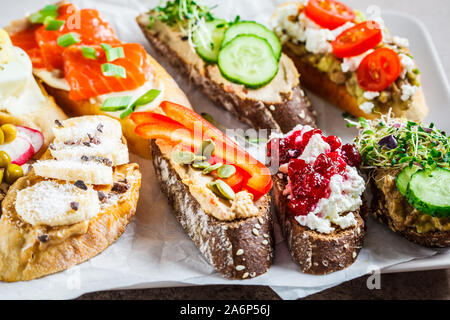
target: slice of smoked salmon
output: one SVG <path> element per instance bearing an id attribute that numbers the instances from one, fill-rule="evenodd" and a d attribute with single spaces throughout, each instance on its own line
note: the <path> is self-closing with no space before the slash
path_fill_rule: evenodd
<path id="1" fill-rule="evenodd" d="M 145 49 L 140 44 L 132 43 L 125 43 L 119 46 L 123 47 L 125 57 L 117 59 L 111 62 L 107 62 L 104 50 L 99 46 L 90 46 L 96 49 L 98 56 L 98 60 L 89 59 L 83 56 L 81 49 L 82 45 L 74 45 L 67 48 L 63 54 L 65 79 L 69 82 L 71 90 L 68 97 L 73 100 L 83 100 L 98 96 L 102 94 L 127 90 L 133 90 L 141 86 L 147 81 L 150 74 L 150 66 Z M 126 78 L 119 78 L 103 75 L 101 68 L 103 63 L 110 63 L 124 67 L 126 71 Z"/>
<path id="2" fill-rule="evenodd" d="M 65 48 L 58 45 L 56 40 L 63 35 L 72 32 L 77 33 L 80 37 L 81 42 L 78 44 L 87 44 L 87 45 L 104 43 L 113 44 L 118 44 L 120 43 L 114 31 L 108 23 L 104 21 L 97 10 L 91 9 L 86 9 L 76 10 L 75 6 L 71 5 L 67 6 L 62 6 L 59 10 L 58 20 L 64 20 L 65 24 L 59 30 L 55 31 L 46 30 L 44 25 L 37 29 L 35 33 L 36 40 L 41 50 L 43 61 L 48 70 L 57 69 L 63 69 L 62 55 Z"/>
<path id="3" fill-rule="evenodd" d="M 35 26 L 18 32 L 14 34 L 10 37 L 12 42 L 14 46 L 20 47 L 22 49 L 27 53 L 31 60 L 34 68 L 44 68 L 45 66 L 44 62 L 42 57 L 40 48 L 35 38 L 35 31 L 41 26 Z"/>

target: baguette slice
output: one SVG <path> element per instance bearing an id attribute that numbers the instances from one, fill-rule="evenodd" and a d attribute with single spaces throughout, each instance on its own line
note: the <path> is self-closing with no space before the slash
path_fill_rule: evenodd
<path id="1" fill-rule="evenodd" d="M 365 220 L 367 213 L 365 204 L 357 211 L 353 212 L 357 221 L 357 225 L 347 229 L 337 229 L 329 234 L 320 233 L 300 225 L 288 211 L 288 198 L 282 194 L 285 187 L 285 182 L 277 175 L 273 175 L 274 186 L 273 190 L 275 207 L 283 235 L 287 242 L 288 248 L 293 259 L 300 267 L 300 271 L 311 274 L 326 274 L 344 269 L 354 262 L 363 244 L 366 226 Z"/>
<path id="2" fill-rule="evenodd" d="M 377 186 L 373 178 L 372 178 L 369 185 L 372 195 L 371 207 L 370 210 L 375 218 L 380 222 L 388 226 L 393 231 L 401 235 L 410 241 L 426 247 L 441 248 L 450 247 L 450 231 L 431 231 L 422 233 L 418 233 L 414 227 L 399 226 L 390 215 L 385 195 Z M 412 211 L 415 209 L 406 202 L 406 207 Z M 398 190 L 392 191 L 398 194 L 396 196 L 401 196 Z"/>
<path id="3" fill-rule="evenodd" d="M 292 61 L 285 55 L 281 56 L 279 70 L 275 78 L 266 86 L 257 90 L 253 90 L 253 97 L 248 93 L 251 89 L 246 90 L 244 86 L 232 83 L 224 79 L 216 65 L 206 65 L 186 41 L 179 40 L 180 35 L 171 31 L 169 27 L 155 18 L 152 28 L 148 28 L 150 13 L 144 13 L 137 17 L 137 22 L 150 43 L 180 74 L 188 78 L 208 96 L 213 102 L 217 103 L 246 123 L 257 129 L 269 129 L 284 132 L 288 132 L 298 124 L 304 124 L 315 125 L 315 114 L 308 99 L 301 88 L 298 80 L 299 76 Z M 285 81 L 289 82 L 290 86 L 287 91 L 281 84 Z M 169 44 L 176 40 L 174 47 Z"/>
<path id="4" fill-rule="evenodd" d="M 270 209 L 270 197 L 267 195 L 263 197 L 259 216 L 231 221 L 221 221 L 204 212 L 197 200 L 190 194 L 188 186 L 183 183 L 180 177 L 170 163 L 169 159 L 165 157 L 156 143 L 152 141 L 151 145 L 153 165 L 163 193 L 167 196 L 176 218 L 180 223 L 185 231 L 194 242 L 209 263 L 220 273 L 228 279 L 241 279 L 252 278 L 266 272 L 272 263 L 273 255 L 273 225 Z"/>
<path id="5" fill-rule="evenodd" d="M 292 43 L 288 43 L 283 46 L 283 52 L 291 58 L 295 64 L 299 72 L 302 76 L 302 85 L 316 94 L 345 111 L 356 117 L 362 117 L 370 119 L 374 119 L 380 116 L 376 114 L 368 114 L 360 109 L 356 98 L 351 95 L 347 90 L 345 85 L 338 85 L 330 80 L 326 73 L 320 71 L 313 66 L 303 61 L 295 52 L 292 48 L 296 45 Z M 392 112 L 397 117 L 404 117 L 411 120 L 417 121 L 423 119 L 428 114 L 428 109 L 426 105 L 422 87 L 419 87 L 414 97 L 410 108 L 406 110 L 393 109 Z M 382 113 L 387 113 L 390 106 L 386 106 Z"/>

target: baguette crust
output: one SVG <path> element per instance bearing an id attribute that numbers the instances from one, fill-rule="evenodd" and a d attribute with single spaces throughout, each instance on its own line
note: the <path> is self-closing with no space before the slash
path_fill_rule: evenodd
<path id="1" fill-rule="evenodd" d="M 379 117 L 379 114 L 367 114 L 359 108 L 356 98 L 351 95 L 347 90 L 345 85 L 338 85 L 330 80 L 326 73 L 320 71 L 313 66 L 303 61 L 288 45 L 283 45 L 283 52 L 289 56 L 293 61 L 302 77 L 302 85 L 306 88 L 347 112 L 356 117 L 362 117 L 370 119 L 374 119 Z M 423 119 L 428 114 L 428 109 L 425 103 L 423 92 L 420 86 L 413 98 L 411 107 L 407 110 L 401 112 L 398 110 L 393 110 L 394 117 L 404 117 L 411 120 L 417 121 Z"/>
<path id="2" fill-rule="evenodd" d="M 25 223 L 20 219 L 15 211 L 15 201 L 18 191 L 43 180 L 32 172 L 28 175 L 16 181 L 10 189 L 2 204 L 2 215 L 0 219 L 0 280 L 8 282 L 30 280 L 61 271 L 87 260 L 102 252 L 124 232 L 126 227 L 135 213 L 139 192 L 141 178 L 137 164 L 125 164 L 115 168 L 113 180 L 117 181 L 133 175 L 134 179 L 129 179 L 130 187 L 121 197 L 117 204 L 113 204 L 106 207 L 93 219 L 72 225 L 54 228 L 50 227 L 34 227 Z M 37 238 L 43 234 L 48 234 L 48 242 L 42 242 Z M 59 234 L 63 235 L 62 239 L 57 238 Z"/>
<path id="3" fill-rule="evenodd" d="M 181 180 L 175 169 L 171 167 L 169 160 L 164 157 L 156 143 L 153 140 L 151 145 L 154 168 L 160 184 L 161 189 L 168 199 L 176 218 L 210 264 L 220 273 L 228 279 L 242 279 L 255 277 L 266 272 L 272 263 L 273 255 L 273 223 L 270 211 L 270 197 L 266 195 L 260 207 L 260 216 L 228 222 L 219 220 L 204 212 L 195 198 L 190 194 L 189 189 Z M 260 229 L 255 228 L 259 223 Z"/>
<path id="4" fill-rule="evenodd" d="M 398 233 L 410 241 L 411 241 L 420 245 L 433 248 L 441 248 L 450 247 L 450 231 L 435 231 L 423 233 L 417 233 L 414 228 L 408 227 L 403 230 L 397 229 L 386 206 L 386 199 L 382 191 L 377 187 L 375 182 L 371 178 L 370 187 L 373 198 L 371 204 L 371 211 L 373 215 L 377 220 L 386 225 L 394 232 Z"/>
<path id="5" fill-rule="evenodd" d="M 292 90 L 292 94 L 283 98 L 284 102 L 275 104 L 263 101 L 240 98 L 237 94 L 226 90 L 223 85 L 219 85 L 210 79 L 207 73 L 203 75 L 199 70 L 191 65 L 185 63 L 183 59 L 162 40 L 150 32 L 146 25 L 143 21 L 147 21 L 145 13 L 137 18 L 137 21 L 147 39 L 151 44 L 179 73 L 188 78 L 206 94 L 213 102 L 217 103 L 236 116 L 242 121 L 257 129 L 267 129 L 279 131 L 285 133 L 289 131 L 299 124 L 315 126 L 315 113 L 312 108 L 309 100 L 301 89 L 300 85 L 296 85 Z"/>
<path id="6" fill-rule="evenodd" d="M 354 262 L 363 244 L 366 226 L 365 221 L 366 209 L 364 204 L 358 211 L 354 212 L 357 221 L 357 225 L 353 227 L 345 229 L 339 229 L 329 234 L 320 233 L 300 225 L 288 211 L 288 199 L 282 194 L 285 187 L 285 182 L 276 175 L 273 176 L 274 186 L 273 191 L 276 211 L 283 235 L 287 242 L 288 248 L 293 259 L 300 267 L 300 271 L 311 274 L 326 274 L 344 269 Z"/>

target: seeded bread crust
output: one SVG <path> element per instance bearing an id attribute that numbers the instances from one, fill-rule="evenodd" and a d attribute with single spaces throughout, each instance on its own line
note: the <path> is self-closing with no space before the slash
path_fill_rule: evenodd
<path id="1" fill-rule="evenodd" d="M 260 216 L 232 221 L 221 221 L 204 212 L 195 198 L 190 194 L 188 186 L 185 185 L 168 160 L 161 152 L 156 143 L 151 141 L 152 159 L 162 192 L 167 196 L 169 203 L 172 207 L 176 218 L 210 264 L 225 277 L 231 279 L 241 279 L 252 278 L 266 272 L 271 265 L 273 258 L 273 223 L 270 211 L 270 197 L 266 195 L 260 207 Z"/>
<path id="2" fill-rule="evenodd" d="M 356 259 L 363 244 L 366 229 L 365 218 L 367 212 L 365 204 L 357 211 L 353 212 L 357 221 L 357 225 L 353 227 L 345 229 L 338 229 L 329 234 L 320 233 L 300 225 L 288 211 L 288 198 L 282 194 L 286 184 L 283 179 L 275 175 L 273 176 L 274 186 L 273 191 L 276 211 L 283 235 L 286 240 L 290 254 L 294 261 L 299 265 L 302 272 L 319 275 L 331 273 L 345 268 L 351 265 Z"/>
<path id="3" fill-rule="evenodd" d="M 377 187 L 375 182 L 371 178 L 370 186 L 371 192 L 373 197 L 370 210 L 375 218 L 382 223 L 386 225 L 393 231 L 401 235 L 410 241 L 426 247 L 437 248 L 443 248 L 450 247 L 450 231 L 442 231 L 444 232 L 435 231 L 423 233 L 417 233 L 414 228 L 408 227 L 403 230 L 396 228 L 386 206 L 386 199 L 382 191 Z"/>
<path id="4" fill-rule="evenodd" d="M 362 111 L 359 107 L 357 101 L 353 96 L 349 94 L 345 85 L 338 85 L 330 80 L 326 73 L 320 71 L 316 68 L 309 64 L 304 62 L 288 45 L 283 45 L 283 52 L 289 56 L 293 61 L 302 77 L 301 76 L 303 86 L 333 104 L 356 117 L 362 117 L 370 119 L 374 119 L 380 116 L 377 114 L 368 114 Z M 428 111 L 421 86 L 413 98 L 411 107 L 407 110 L 393 110 L 393 114 L 397 117 L 404 117 L 411 120 L 417 121 L 426 117 Z"/>
<path id="5" fill-rule="evenodd" d="M 283 103 L 275 104 L 247 99 L 243 100 L 232 92 L 226 91 L 223 87 L 216 84 L 208 77 L 203 75 L 195 68 L 187 64 L 165 43 L 151 32 L 143 21 L 148 21 L 146 14 L 142 14 L 141 16 L 137 17 L 137 21 L 147 39 L 154 48 L 175 68 L 177 72 L 188 78 L 197 86 L 214 102 L 220 105 L 228 111 L 232 113 L 242 121 L 250 125 L 256 129 L 268 129 L 278 131 L 285 133 L 289 131 L 299 124 L 315 126 L 315 113 L 312 108 L 310 102 L 299 85 L 293 88 L 291 96 L 285 98 Z"/>

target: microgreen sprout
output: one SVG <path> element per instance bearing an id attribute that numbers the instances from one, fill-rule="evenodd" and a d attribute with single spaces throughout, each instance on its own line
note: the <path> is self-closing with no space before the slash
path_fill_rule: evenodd
<path id="1" fill-rule="evenodd" d="M 432 122 L 428 127 L 419 122 L 409 121 L 397 118 L 392 118 L 389 111 L 389 113 L 376 120 L 369 120 L 361 118 L 357 121 L 347 120 L 349 127 L 356 127 L 359 131 L 359 135 L 355 138 L 354 142 L 362 157 L 362 168 L 381 168 L 385 167 L 398 168 L 415 165 L 425 168 L 441 167 L 446 168 L 450 168 L 450 156 L 449 137 L 443 132 L 435 128 Z M 395 143 L 386 144 L 386 140 L 391 140 Z"/>

